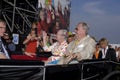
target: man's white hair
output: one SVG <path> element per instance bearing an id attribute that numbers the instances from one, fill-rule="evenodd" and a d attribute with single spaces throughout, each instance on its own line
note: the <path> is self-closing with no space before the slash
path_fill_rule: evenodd
<path id="1" fill-rule="evenodd" d="M 78 25 L 82 24 L 82 27 L 85 31 L 86 29 L 86 34 L 88 34 L 89 28 L 87 24 L 88 23 L 83 22 L 79 22 Z"/>

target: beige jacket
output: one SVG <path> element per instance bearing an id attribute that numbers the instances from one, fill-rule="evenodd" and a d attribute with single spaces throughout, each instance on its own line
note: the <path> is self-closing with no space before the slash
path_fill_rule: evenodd
<path id="1" fill-rule="evenodd" d="M 67 48 L 67 52 L 74 54 L 78 54 L 77 60 L 80 60 L 78 61 L 85 59 L 92 59 L 94 51 L 95 51 L 95 47 L 96 43 L 89 35 L 87 36 L 81 40 L 76 44 L 76 40 L 72 41 L 68 46 Z M 66 64 L 68 62 L 67 59 L 63 58 L 62 59 L 60 62 L 61 65 L 63 63 L 64 65 L 64 61 Z M 61 61 L 62 61 L 62 62 L 61 63 Z"/>

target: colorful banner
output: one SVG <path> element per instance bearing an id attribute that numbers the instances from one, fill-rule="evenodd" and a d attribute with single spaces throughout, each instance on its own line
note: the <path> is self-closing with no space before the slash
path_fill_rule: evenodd
<path id="1" fill-rule="evenodd" d="M 70 14 L 70 0 L 38 0 L 39 15 L 37 16 L 39 16 L 38 25 L 38 34 L 40 34 L 40 31 L 43 30 L 49 33 L 53 33 L 54 34 L 60 29 L 65 29 L 69 30 Z"/>

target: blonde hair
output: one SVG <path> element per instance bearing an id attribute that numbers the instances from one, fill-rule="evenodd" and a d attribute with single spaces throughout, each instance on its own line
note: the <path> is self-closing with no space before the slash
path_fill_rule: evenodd
<path id="1" fill-rule="evenodd" d="M 108 45 L 109 42 L 108 41 L 106 38 L 101 38 L 99 42 L 99 44 L 104 44 Z"/>

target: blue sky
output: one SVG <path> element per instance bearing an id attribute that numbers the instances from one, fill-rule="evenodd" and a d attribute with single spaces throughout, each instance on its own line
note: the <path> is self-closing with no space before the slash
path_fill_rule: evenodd
<path id="1" fill-rule="evenodd" d="M 105 37 L 110 41 L 108 42 L 113 43 L 120 44 L 120 0 L 71 0 L 71 9 L 70 26 L 70 31 L 74 31 L 74 27 L 75 28 L 77 23 L 83 21 L 87 23 L 88 23 L 88 24 L 90 28 L 89 34 L 92 36 L 93 36 L 98 40 L 103 37 Z"/>

